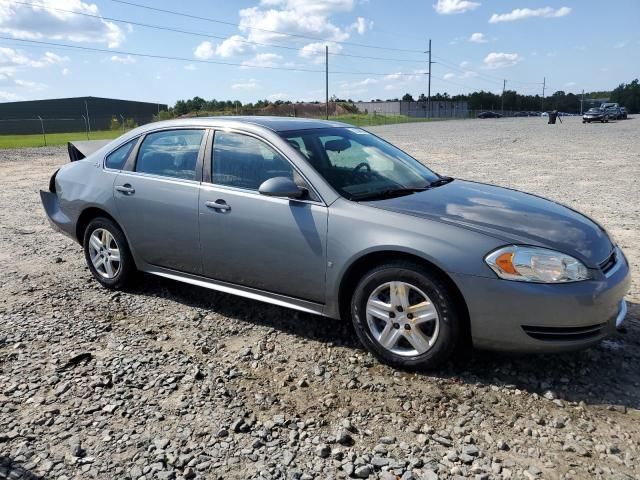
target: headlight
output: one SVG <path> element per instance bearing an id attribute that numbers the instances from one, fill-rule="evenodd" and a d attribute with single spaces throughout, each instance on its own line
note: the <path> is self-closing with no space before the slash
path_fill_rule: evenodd
<path id="1" fill-rule="evenodd" d="M 560 283 L 580 281 L 591 278 L 588 270 L 582 262 L 566 254 L 542 248 L 523 246 L 506 246 L 491 253 L 485 258 L 486 262 L 500 278 L 511 280 L 544 283 Z"/>

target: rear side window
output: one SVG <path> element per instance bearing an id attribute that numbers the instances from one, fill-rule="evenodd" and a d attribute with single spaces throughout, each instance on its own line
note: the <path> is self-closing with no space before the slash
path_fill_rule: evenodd
<path id="1" fill-rule="evenodd" d="M 193 130 L 181 129 L 179 130 L 165 131 L 148 134 L 143 141 L 137 155 L 136 170 L 138 172 L 190 180 L 196 180 L 196 167 L 198 155 L 204 135 L 204 130 Z"/>
<path id="2" fill-rule="evenodd" d="M 111 169 L 120 170 L 123 168 L 131 152 L 136 144 L 138 140 L 137 138 L 126 143 L 111 153 L 106 157 L 105 164 L 106 167 Z"/>

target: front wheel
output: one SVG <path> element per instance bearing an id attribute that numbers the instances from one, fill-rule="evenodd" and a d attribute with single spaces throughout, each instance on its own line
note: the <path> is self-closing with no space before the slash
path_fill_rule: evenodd
<path id="1" fill-rule="evenodd" d="M 136 267 L 125 237 L 120 228 L 110 219 L 103 217 L 97 217 L 90 222 L 85 231 L 83 243 L 87 265 L 95 279 L 104 286 L 111 289 L 118 289 L 124 287 L 136 271 Z"/>
<path id="2" fill-rule="evenodd" d="M 445 282 L 439 277 L 412 263 L 398 262 L 377 267 L 366 274 L 359 283 L 352 298 L 351 307 L 352 319 L 359 339 L 368 350 L 382 362 L 398 368 L 415 369 L 427 369 L 434 368 L 449 358 L 460 337 L 460 322 L 455 297 Z"/>

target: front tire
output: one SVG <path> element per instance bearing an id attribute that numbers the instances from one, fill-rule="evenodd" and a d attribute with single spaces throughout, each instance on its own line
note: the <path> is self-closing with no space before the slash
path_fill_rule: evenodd
<path id="1" fill-rule="evenodd" d="M 85 258 L 90 271 L 96 280 L 105 287 L 111 289 L 120 289 L 124 287 L 136 271 L 136 267 L 125 237 L 120 228 L 110 219 L 103 217 L 97 217 L 90 222 L 85 231 L 83 244 L 85 252 Z"/>
<path id="2" fill-rule="evenodd" d="M 410 369 L 432 369 L 449 359 L 461 336 L 460 320 L 455 297 L 448 286 L 440 277 L 415 264 L 407 262 L 395 262 L 377 267 L 365 274 L 357 286 L 351 301 L 352 320 L 359 339 L 368 350 L 382 362 L 397 368 Z"/>

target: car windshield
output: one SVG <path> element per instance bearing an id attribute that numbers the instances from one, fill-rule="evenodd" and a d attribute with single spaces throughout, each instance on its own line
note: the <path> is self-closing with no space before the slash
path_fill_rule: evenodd
<path id="1" fill-rule="evenodd" d="M 351 200 L 372 200 L 411 193 L 428 188 L 441 178 L 412 157 L 390 144 L 370 133 L 358 128 L 339 127 L 280 132 L 280 135 L 304 156 L 315 169 L 343 196 Z"/>
<path id="2" fill-rule="evenodd" d="M 601 111 L 601 109 L 599 108 L 592 108 L 588 110 L 588 113 L 600 113 Z"/>

